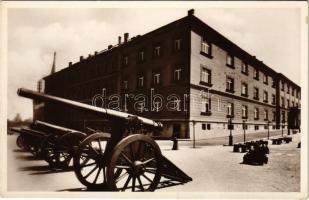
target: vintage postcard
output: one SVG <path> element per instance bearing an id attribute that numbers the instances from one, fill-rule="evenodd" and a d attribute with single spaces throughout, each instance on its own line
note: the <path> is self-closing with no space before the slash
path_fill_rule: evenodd
<path id="1" fill-rule="evenodd" d="M 1 195 L 7 197 L 55 197 L 160 198 L 241 198 L 302 199 L 308 197 L 308 104 L 308 15 L 306 2 L 104 2 L 6 2 L 1 2 L 1 108 Z"/>

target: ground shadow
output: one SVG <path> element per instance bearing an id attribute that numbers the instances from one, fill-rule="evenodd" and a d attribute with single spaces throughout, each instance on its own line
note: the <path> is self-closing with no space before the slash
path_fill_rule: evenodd
<path id="1" fill-rule="evenodd" d="M 42 171 L 51 170 L 49 165 L 45 165 L 41 166 L 31 166 L 23 167 L 19 168 L 19 171 Z"/>
<path id="2" fill-rule="evenodd" d="M 105 192 L 109 192 L 112 191 L 108 189 L 107 186 L 102 187 L 98 189 L 82 188 L 71 188 L 67 189 L 57 190 L 57 192 L 63 192 L 70 191 L 68 192 L 73 191 L 71 192 L 79 191 L 96 192 L 98 191 L 103 192 L 107 191 Z M 160 189 L 174 186 L 178 185 L 182 185 L 183 183 L 178 182 L 170 180 L 164 180 L 166 181 L 161 181 L 158 185 L 156 189 Z"/>
<path id="3" fill-rule="evenodd" d="M 26 153 L 27 151 L 20 149 L 14 149 L 13 152 L 19 152 Z"/>
<path id="4" fill-rule="evenodd" d="M 52 171 L 49 167 L 49 170 L 43 171 L 38 172 L 30 173 L 30 175 L 40 175 L 49 174 L 62 173 L 67 172 L 71 172 L 75 169 L 73 167 L 69 167 L 69 168 L 64 170 L 62 169 L 53 169 Z"/>
<path id="5" fill-rule="evenodd" d="M 238 164 L 246 165 L 257 166 L 263 166 L 263 164 L 253 163 L 246 163 L 242 162 Z"/>
<path id="6" fill-rule="evenodd" d="M 45 165 L 41 166 L 32 166 L 22 167 L 18 169 L 21 171 L 37 171 L 29 174 L 32 175 L 39 175 L 48 174 L 59 173 L 73 171 L 73 167 L 69 167 L 69 168 L 64 170 L 62 169 L 51 169 L 49 165 Z"/>
<path id="7" fill-rule="evenodd" d="M 42 160 L 42 159 L 35 157 L 31 155 L 16 155 L 15 158 L 22 160 L 26 160 L 30 161 L 37 160 Z"/>

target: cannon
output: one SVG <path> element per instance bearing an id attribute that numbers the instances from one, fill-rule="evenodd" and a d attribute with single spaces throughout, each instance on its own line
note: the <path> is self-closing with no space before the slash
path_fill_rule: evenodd
<path id="1" fill-rule="evenodd" d="M 31 128 L 24 128 L 20 129 L 12 128 L 11 130 L 20 134 L 17 138 L 16 142 L 19 147 L 27 151 L 31 152 L 34 156 L 38 158 L 42 158 L 47 161 L 50 167 L 54 169 L 68 169 L 69 165 L 74 153 L 74 146 L 78 146 L 81 141 L 87 136 L 86 134 L 75 130 L 66 128 L 48 123 L 40 121 L 35 121 L 31 126 Z"/>
<path id="2" fill-rule="evenodd" d="M 75 174 L 79 181 L 88 188 L 99 190 L 124 191 L 128 190 L 135 191 L 153 191 L 157 188 L 162 176 L 166 179 L 185 183 L 193 180 L 185 173 L 169 160 L 163 156 L 158 145 L 149 135 L 143 134 L 127 134 L 128 130 L 138 127 L 142 127 L 150 131 L 154 131 L 162 128 L 162 123 L 146 118 L 119 111 L 97 107 L 82 103 L 63 98 L 41 93 L 26 89 L 20 88 L 17 93 L 20 96 L 52 104 L 65 106 L 82 111 L 93 114 L 101 118 L 109 120 L 111 125 L 111 133 L 101 132 L 93 133 L 84 139 L 79 145 L 74 147 L 75 151 L 73 159 L 73 165 Z"/>
<path id="3" fill-rule="evenodd" d="M 16 128 L 11 128 L 10 130 L 13 132 L 19 133 L 20 134 L 17 138 L 16 142 L 17 146 L 26 151 L 28 151 L 32 153 L 35 157 L 41 157 L 42 150 L 41 145 L 42 142 L 47 135 L 46 133 L 41 132 L 26 128 L 20 128 L 22 129 Z"/>
<path id="4" fill-rule="evenodd" d="M 50 134 L 48 136 L 42 143 L 42 150 L 44 159 L 47 161 L 52 168 L 63 169 L 68 169 L 71 161 L 74 155 L 74 147 L 79 145 L 83 139 L 87 138 L 87 134 L 76 130 L 67 128 L 65 127 L 59 126 L 49 123 L 36 120 L 33 124 L 33 128 Z"/>

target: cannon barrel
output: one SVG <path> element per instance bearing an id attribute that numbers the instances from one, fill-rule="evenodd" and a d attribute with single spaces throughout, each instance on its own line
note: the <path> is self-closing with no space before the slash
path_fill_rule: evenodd
<path id="1" fill-rule="evenodd" d="M 71 129 L 60 126 L 52 124 L 45 122 L 37 120 L 33 123 L 37 126 L 49 128 L 57 131 L 66 132 L 81 132 L 73 129 Z"/>
<path id="2" fill-rule="evenodd" d="M 155 127 L 162 127 L 162 125 L 160 122 L 156 122 L 150 119 L 149 119 L 142 117 L 135 116 L 127 113 L 109 109 L 101 108 L 86 104 L 71 100 L 46 94 L 41 93 L 37 92 L 27 89 L 23 88 L 19 88 L 17 92 L 18 95 L 24 97 L 40 101 L 63 105 L 76 109 L 92 113 L 100 117 L 108 118 L 111 117 L 122 119 L 126 119 L 133 116 L 137 118 L 143 124 Z"/>

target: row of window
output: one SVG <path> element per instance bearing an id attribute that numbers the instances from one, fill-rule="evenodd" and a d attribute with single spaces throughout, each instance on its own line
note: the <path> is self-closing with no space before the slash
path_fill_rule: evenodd
<path id="1" fill-rule="evenodd" d="M 160 57 L 164 54 L 163 53 L 162 45 L 157 45 L 153 47 L 153 57 L 155 58 Z M 173 50 L 176 51 L 180 51 L 182 48 L 182 39 L 178 38 L 179 39 L 175 39 L 173 45 Z M 145 50 L 140 50 L 138 53 L 137 57 L 138 59 L 138 63 L 145 62 L 146 60 L 146 54 Z M 124 55 L 123 58 L 123 65 L 124 67 L 129 65 L 129 57 L 128 55 Z"/>
<path id="2" fill-rule="evenodd" d="M 294 96 L 296 92 L 296 98 L 299 98 L 300 96 L 300 92 L 295 89 L 296 88 L 290 87 L 287 83 L 287 94 L 290 94 L 290 90 L 291 91 L 291 95 Z M 281 91 L 285 91 L 285 84 L 282 80 L 280 83 L 281 83 Z"/>
<path id="3" fill-rule="evenodd" d="M 211 115 L 211 98 L 205 98 L 202 100 L 201 113 L 203 115 Z M 234 104 L 230 102 L 228 102 L 226 108 L 226 113 L 228 118 L 233 117 L 234 117 Z M 247 119 L 248 117 L 248 106 L 246 105 L 242 105 L 242 117 L 243 119 Z M 259 113 L 259 108 L 255 107 L 254 110 L 254 119 L 257 120 L 259 119 L 260 111 Z M 264 109 L 264 120 L 268 120 L 269 119 L 268 116 L 269 114 L 267 109 Z M 272 120 L 273 121 L 275 121 L 275 111 L 273 111 Z M 219 104 L 218 107 L 220 107 Z"/>
<path id="4" fill-rule="evenodd" d="M 287 104 L 285 104 L 285 102 L 284 97 L 281 97 L 281 107 L 285 108 L 286 107 L 288 108 L 293 107 L 298 107 L 298 103 L 294 103 L 294 101 L 291 101 L 291 104 L 289 99 L 286 100 Z"/>
<path id="5" fill-rule="evenodd" d="M 201 46 L 201 54 L 202 54 L 210 58 L 213 58 L 212 53 L 212 47 L 211 43 L 206 40 L 207 39 L 202 39 Z M 230 67 L 234 69 L 235 69 L 234 62 L 234 56 L 230 55 L 232 54 L 227 53 L 226 56 L 226 66 Z M 246 75 L 249 75 L 248 63 L 242 62 L 241 67 L 241 72 Z M 297 92 L 296 89 L 291 87 L 288 84 L 287 86 L 287 93 L 290 94 L 290 88 L 292 88 L 292 96 L 294 96 L 296 90 L 296 95 L 297 99 L 300 95 L 298 90 Z M 253 76 L 254 79 L 259 80 L 259 71 L 256 69 L 254 69 Z M 268 77 L 264 72 L 263 74 L 263 83 L 267 85 L 268 85 Z M 285 85 L 283 81 L 281 81 L 281 90 L 284 91 L 285 91 Z M 272 77 L 272 87 L 275 88 L 275 81 Z"/>
<path id="6" fill-rule="evenodd" d="M 161 85 L 162 80 L 161 76 L 161 72 L 153 72 L 152 79 L 152 85 L 154 86 Z M 182 80 L 182 68 L 175 68 L 173 72 L 172 77 L 173 81 L 178 81 Z M 145 76 L 142 74 L 141 74 L 137 76 L 137 88 L 144 88 L 145 86 Z M 124 89 L 128 89 L 128 85 L 129 83 L 127 79 L 124 79 L 123 82 L 122 88 Z"/>
<path id="7" fill-rule="evenodd" d="M 201 54 L 205 55 L 208 57 L 213 58 L 212 53 L 212 45 L 205 39 L 203 39 L 201 45 Z M 226 56 L 226 66 L 235 69 L 234 62 L 234 56 L 230 55 L 232 54 L 227 53 Z M 249 75 L 248 63 L 242 62 L 241 68 L 241 72 L 246 75 Z M 256 69 L 254 69 L 254 71 L 253 75 L 254 79 L 259 80 L 259 71 Z M 263 83 L 267 85 L 268 85 L 268 77 L 264 72 L 263 77 Z M 272 87 L 275 87 L 275 82 L 273 78 L 272 81 Z"/>
<path id="8" fill-rule="evenodd" d="M 211 82 L 211 70 L 208 69 L 204 67 L 202 67 L 201 74 L 201 84 L 202 84 L 210 86 L 212 85 Z M 233 93 L 235 93 L 234 86 L 234 78 L 228 77 L 226 79 L 226 92 Z M 248 84 L 244 82 L 242 82 L 241 85 L 241 96 L 248 97 Z M 254 87 L 253 93 L 253 97 L 255 100 L 259 100 L 259 89 L 260 88 Z M 265 91 L 263 93 L 263 102 L 268 103 L 268 93 L 269 92 Z M 275 105 L 276 96 L 273 93 L 272 96 L 272 104 Z"/>
<path id="9" fill-rule="evenodd" d="M 202 123 L 202 130 L 211 130 L 211 124 L 207 123 L 206 125 L 206 123 Z M 277 126 L 273 125 L 269 127 L 266 125 L 264 125 L 264 129 L 268 129 L 268 128 L 272 127 L 272 129 L 276 129 L 276 127 Z M 241 125 L 239 125 L 243 128 L 241 129 L 248 129 L 248 125 L 246 124 L 245 126 Z M 259 130 L 259 126 L 261 125 L 254 125 L 254 130 Z M 226 127 L 225 123 L 224 125 L 223 123 L 223 129 L 227 128 Z M 231 129 L 234 129 L 234 125 L 231 125 Z"/>

